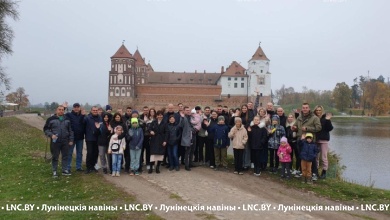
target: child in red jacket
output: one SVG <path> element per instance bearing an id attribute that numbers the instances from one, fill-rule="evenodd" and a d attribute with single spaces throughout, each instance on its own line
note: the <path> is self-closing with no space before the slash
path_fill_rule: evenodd
<path id="1" fill-rule="evenodd" d="M 281 161 L 282 167 L 281 174 L 281 178 L 286 178 L 286 171 L 287 173 L 287 179 L 290 179 L 290 174 L 291 154 L 292 150 L 288 142 L 286 137 L 282 137 L 280 141 L 280 147 L 278 148 L 277 155 L 279 158 L 280 163 Z"/>

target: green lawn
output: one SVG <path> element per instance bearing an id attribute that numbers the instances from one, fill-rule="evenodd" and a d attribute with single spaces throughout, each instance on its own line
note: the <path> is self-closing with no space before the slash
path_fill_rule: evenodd
<path id="1" fill-rule="evenodd" d="M 51 173 L 51 164 L 44 160 L 44 154 L 46 141 L 42 131 L 24 124 L 21 120 L 14 118 L 0 118 L 0 213 L 1 219 L 96 219 L 152 219 L 159 218 L 150 212 L 132 211 L 123 211 L 118 208 L 128 204 L 137 204 L 135 198 L 118 188 L 113 186 L 99 174 L 86 175 L 82 173 L 74 173 L 69 177 L 60 176 L 59 178 L 53 179 Z M 49 211 L 38 210 L 37 207 L 41 209 L 43 204 L 50 206 L 67 206 L 86 207 L 86 211 Z M 7 211 L 8 206 L 22 204 L 19 208 L 24 208 L 25 204 L 35 205 L 33 211 Z M 118 207 L 117 211 L 98 211 L 88 210 L 89 206 L 96 206 L 100 206 L 104 205 Z"/>

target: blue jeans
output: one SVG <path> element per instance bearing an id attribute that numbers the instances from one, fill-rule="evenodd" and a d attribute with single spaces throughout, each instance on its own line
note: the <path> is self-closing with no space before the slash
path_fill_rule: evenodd
<path id="1" fill-rule="evenodd" d="M 167 149 L 168 151 L 168 156 L 171 168 L 172 167 L 177 167 L 179 166 L 178 155 L 178 145 L 176 144 L 174 145 L 168 145 Z"/>
<path id="2" fill-rule="evenodd" d="M 139 169 L 140 161 L 139 163 L 142 150 L 140 149 L 134 150 L 130 149 L 130 170 L 134 171 L 135 172 Z"/>
<path id="3" fill-rule="evenodd" d="M 120 172 L 121 168 L 122 156 L 124 155 L 120 154 L 112 154 L 112 172 Z"/>
<path id="4" fill-rule="evenodd" d="M 69 171 L 71 170 L 71 166 L 72 162 L 73 152 L 76 145 L 76 169 L 81 169 L 82 163 L 82 158 L 83 144 L 84 140 L 76 140 L 72 146 L 69 146 L 68 161 L 68 166 L 67 166 Z"/>

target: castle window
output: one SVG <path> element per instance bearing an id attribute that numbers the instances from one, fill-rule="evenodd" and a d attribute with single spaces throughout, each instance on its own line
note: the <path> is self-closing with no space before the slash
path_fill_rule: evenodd
<path id="1" fill-rule="evenodd" d="M 119 89 L 116 89 L 116 94 L 119 94 Z"/>
<path id="2" fill-rule="evenodd" d="M 263 73 L 263 70 L 260 70 L 261 73 Z"/>
<path id="3" fill-rule="evenodd" d="M 236 77 L 233 79 L 236 81 L 239 79 Z"/>
<path id="4" fill-rule="evenodd" d="M 190 81 L 192 82 L 193 80 L 191 77 Z"/>
<path id="5" fill-rule="evenodd" d="M 234 83 L 234 88 L 237 88 L 238 84 L 237 86 L 237 83 Z"/>
<path id="6" fill-rule="evenodd" d="M 228 81 L 231 81 L 231 77 L 228 77 Z"/>
<path id="7" fill-rule="evenodd" d="M 232 87 L 231 86 L 231 83 L 229 81 L 228 83 L 228 88 Z"/>
<path id="8" fill-rule="evenodd" d="M 244 83 L 241 83 L 241 88 L 244 88 Z"/>
<path id="9" fill-rule="evenodd" d="M 241 81 L 244 81 L 244 77 L 243 78 L 242 76 Z"/>

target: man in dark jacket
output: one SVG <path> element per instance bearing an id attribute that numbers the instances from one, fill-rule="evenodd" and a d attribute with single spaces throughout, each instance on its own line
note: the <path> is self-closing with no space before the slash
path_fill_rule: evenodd
<path id="1" fill-rule="evenodd" d="M 84 132 L 85 134 L 83 121 L 85 116 L 81 114 L 80 104 L 78 103 L 74 103 L 73 105 L 73 109 L 72 111 L 65 114 L 66 118 L 70 119 L 72 129 L 74 133 L 74 143 L 73 145 L 69 147 L 68 162 L 68 169 L 69 173 L 71 171 L 72 157 L 75 146 L 76 148 L 76 170 L 79 171 L 83 171 L 82 166 L 82 160 L 83 154 L 82 156 L 84 137 Z"/>
<path id="2" fill-rule="evenodd" d="M 100 127 L 99 124 L 103 122 L 101 117 L 98 113 L 98 108 L 95 106 L 93 106 L 89 115 L 85 116 L 84 120 L 85 128 L 85 137 L 87 149 L 86 163 L 87 171 L 86 169 L 86 174 L 96 171 L 94 167 L 97 162 L 98 156 L 98 137 L 100 133 L 98 128 Z"/>
<path id="3" fill-rule="evenodd" d="M 71 123 L 69 119 L 64 116 L 64 106 L 61 105 L 57 107 L 56 114 L 47 119 L 43 129 L 46 136 L 47 136 L 51 139 L 51 143 L 52 163 L 53 177 L 58 177 L 57 172 L 58 162 L 60 151 L 62 155 L 62 175 L 67 176 L 71 175 L 67 167 L 68 156 L 69 150 L 69 146 L 73 146 L 74 136 L 71 126 Z"/>

